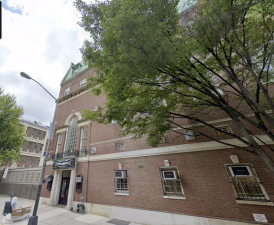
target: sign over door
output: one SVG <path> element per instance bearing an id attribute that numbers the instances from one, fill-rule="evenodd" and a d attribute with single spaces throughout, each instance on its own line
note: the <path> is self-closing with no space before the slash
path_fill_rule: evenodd
<path id="1" fill-rule="evenodd" d="M 53 169 L 66 169 L 75 168 L 75 158 L 69 158 L 71 159 L 61 160 L 54 160 L 53 163 Z"/>

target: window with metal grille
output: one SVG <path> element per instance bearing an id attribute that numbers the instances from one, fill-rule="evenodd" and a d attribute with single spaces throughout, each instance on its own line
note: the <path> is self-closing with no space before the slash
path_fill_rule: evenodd
<path id="1" fill-rule="evenodd" d="M 128 184 L 127 171 L 125 170 L 116 170 L 115 173 L 115 192 L 118 193 L 127 193 L 128 191 Z M 122 176 L 119 176 L 120 175 Z"/>
<path id="2" fill-rule="evenodd" d="M 80 88 L 87 86 L 86 85 L 86 78 L 84 78 L 84 79 L 80 81 Z"/>
<path id="3" fill-rule="evenodd" d="M 79 149 L 83 150 L 86 149 L 87 137 L 87 126 L 85 127 L 83 127 L 81 133 L 81 148 Z"/>
<path id="4" fill-rule="evenodd" d="M 163 190 L 165 196 L 184 196 L 181 180 L 179 176 L 178 168 L 176 167 L 171 167 L 167 168 L 160 168 L 162 182 Z"/>
<path id="5" fill-rule="evenodd" d="M 160 140 L 159 144 L 169 143 L 170 141 L 170 140 L 168 135 L 165 135 L 162 140 Z"/>
<path id="6" fill-rule="evenodd" d="M 264 201 L 270 201 L 268 196 L 257 175 L 252 165 L 250 164 L 235 164 L 231 165 L 225 165 L 225 168 L 234 191 L 237 200 L 243 200 Z"/>
<path id="7" fill-rule="evenodd" d="M 69 87 L 65 89 L 64 96 L 68 95 L 70 92 L 70 87 Z"/>
<path id="8" fill-rule="evenodd" d="M 124 143 L 115 143 L 115 150 L 123 150 L 124 148 Z"/>
<path id="9" fill-rule="evenodd" d="M 57 145 L 55 154 L 56 154 L 60 153 L 61 147 L 62 142 L 63 134 L 59 134 L 58 137 Z"/>
<path id="10" fill-rule="evenodd" d="M 214 132 L 216 136 L 223 135 L 224 133 L 223 132 L 231 133 L 232 134 L 233 133 L 229 125 L 223 125 L 223 126 L 219 126 L 215 128 L 218 128 L 219 130 L 214 129 Z M 222 133 L 221 131 L 223 131 Z M 221 130 L 221 131 L 218 131 Z"/>
<path id="11" fill-rule="evenodd" d="M 73 117 L 70 122 L 69 124 L 68 131 L 66 137 L 65 151 L 65 155 L 70 155 L 70 153 L 74 151 L 76 148 L 77 135 L 77 131 L 78 125 L 77 126 L 78 117 Z"/>

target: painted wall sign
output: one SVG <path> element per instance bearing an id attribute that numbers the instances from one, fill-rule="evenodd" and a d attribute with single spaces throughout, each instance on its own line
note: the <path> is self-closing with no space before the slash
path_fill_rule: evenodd
<path id="1" fill-rule="evenodd" d="M 71 159 L 61 160 L 54 160 L 53 163 L 53 169 L 64 169 L 75 168 L 75 158 L 69 158 Z"/>

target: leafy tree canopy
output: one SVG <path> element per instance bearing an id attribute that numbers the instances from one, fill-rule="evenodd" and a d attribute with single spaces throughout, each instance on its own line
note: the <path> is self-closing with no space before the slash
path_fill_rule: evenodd
<path id="1" fill-rule="evenodd" d="M 4 159 L 8 160 L 9 162 L 18 161 L 20 157 L 20 151 L 22 147 L 24 140 L 24 128 L 19 125 L 19 119 L 23 114 L 23 108 L 17 105 L 15 96 L 8 94 L 4 94 L 2 89 L 0 87 L 0 163 L 1 165 Z"/>
<path id="2" fill-rule="evenodd" d="M 123 128 L 122 134 L 134 133 L 136 139 L 148 133 L 148 143 L 155 147 L 166 131 L 173 131 L 183 135 L 188 128 L 194 130 L 196 134 L 224 143 L 220 140 L 203 132 L 197 127 L 187 127 L 184 123 L 197 123 L 214 128 L 208 121 L 216 119 L 213 115 L 219 114 L 220 118 L 230 118 L 241 131 L 241 135 L 232 134 L 219 130 L 253 148 L 252 152 L 258 153 L 274 173 L 273 161 L 265 150 L 260 147 L 257 142 L 262 140 L 251 131 L 265 134 L 274 142 L 273 129 L 274 125 L 273 114 L 274 109 L 272 85 L 273 79 L 273 63 L 274 6 L 271 0 L 258 1 L 250 0 L 215 0 L 183 1 L 188 7 L 184 6 L 184 11 L 179 15 L 177 9 L 178 1 L 162 0 L 116 0 L 99 2 L 88 4 L 81 0 L 76 0 L 75 5 L 82 14 L 82 19 L 78 24 L 90 33 L 92 39 L 85 41 L 81 51 L 84 59 L 91 67 L 96 68 L 97 76 L 91 78 L 89 84 L 93 89 L 94 94 L 99 95 L 103 91 L 107 97 L 106 108 L 101 108 L 95 112 L 85 111 L 85 117 L 94 120 L 104 123 L 108 123 L 115 119 Z M 273 151 L 272 147 L 264 143 L 269 151 Z M 251 149 L 244 148 L 247 152 Z M 172 128 L 184 128 L 180 130 Z"/>

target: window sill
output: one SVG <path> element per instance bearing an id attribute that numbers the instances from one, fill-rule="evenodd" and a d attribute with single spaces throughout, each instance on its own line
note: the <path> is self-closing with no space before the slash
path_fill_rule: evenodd
<path id="1" fill-rule="evenodd" d="M 184 200 L 187 198 L 184 196 L 167 196 L 163 195 L 164 198 L 169 199 L 175 199 L 180 200 Z"/>
<path id="2" fill-rule="evenodd" d="M 129 196 L 129 193 L 127 192 L 115 192 L 114 195 L 127 196 Z"/>
<path id="3" fill-rule="evenodd" d="M 253 201 L 241 200 L 237 200 L 235 201 L 239 204 L 247 204 L 258 205 L 273 206 L 274 206 L 273 202 L 267 202 Z"/>

